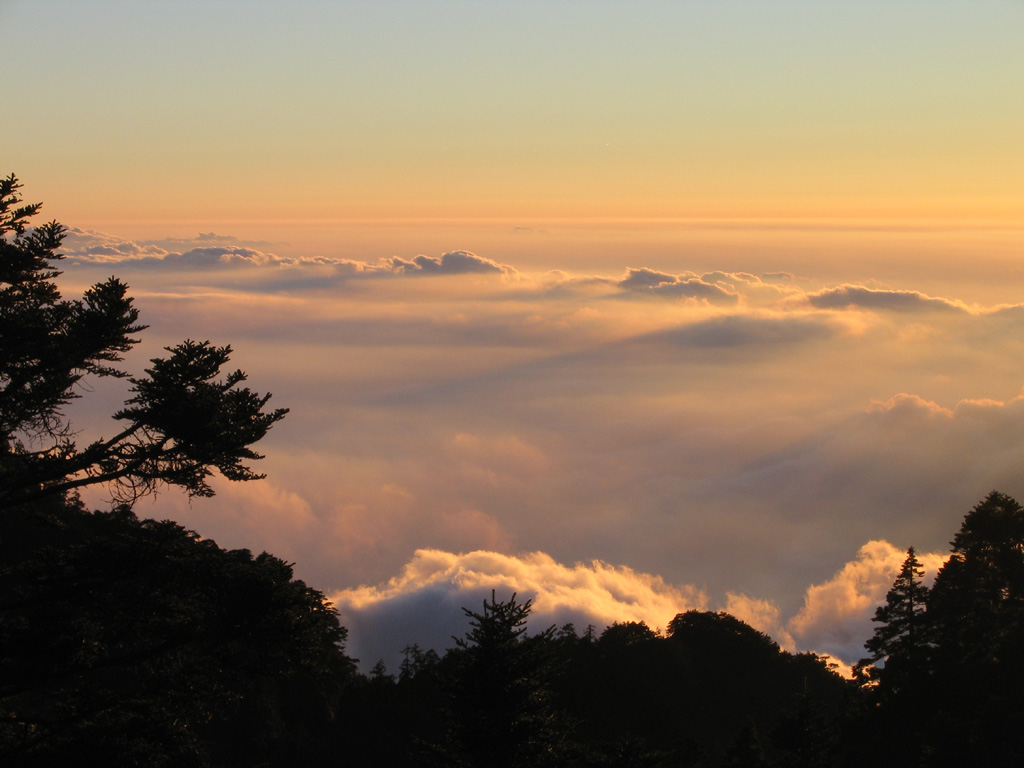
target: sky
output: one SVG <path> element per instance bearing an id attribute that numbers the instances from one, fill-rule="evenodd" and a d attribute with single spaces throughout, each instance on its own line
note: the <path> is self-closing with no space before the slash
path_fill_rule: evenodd
<path id="1" fill-rule="evenodd" d="M 993 489 L 1024 498 L 1024 290 L 1024 52 L 1019 44 L 1024 6 L 1015 0 L 580 2 L 76 2 L 0 0 L 0 45 L 5 52 L 0 172 L 18 174 L 27 199 L 70 228 L 60 285 L 69 297 L 113 273 L 128 282 L 149 328 L 126 364 L 137 372 L 165 346 L 189 337 L 231 344 L 253 387 L 291 411 L 261 445 L 266 481 L 218 485 L 215 499 L 189 502 L 170 490 L 137 505 L 140 515 L 174 519 L 225 546 L 272 551 L 336 603 L 356 657 L 395 665 L 409 642 L 442 650 L 492 588 L 534 599 L 536 625 L 642 620 L 661 628 L 682 609 L 729 610 L 790 648 L 859 659 L 873 615 L 911 544 L 934 574 L 964 514 Z M 71 412 L 83 434 L 108 434 L 124 391 L 112 382 L 93 382 Z"/>

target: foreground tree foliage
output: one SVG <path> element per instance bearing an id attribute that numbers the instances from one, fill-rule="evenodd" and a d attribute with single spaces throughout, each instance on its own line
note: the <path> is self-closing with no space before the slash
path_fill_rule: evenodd
<path id="1" fill-rule="evenodd" d="M 886 745 L 888 753 L 902 755 L 905 760 L 927 766 L 1017 766 L 1024 765 L 1024 525 L 1024 509 L 1011 497 L 993 491 L 966 516 L 952 543 L 952 552 L 929 591 L 919 583 L 921 575 L 912 550 L 876 619 L 882 623 L 865 646 L 873 654 L 861 664 L 869 665 L 865 679 L 871 707 L 868 719 Z"/>
<path id="2" fill-rule="evenodd" d="M 1024 552 L 1024 509 L 1012 498 L 994 491 L 967 515 L 953 541 L 951 556 L 937 576 L 928 602 L 934 699 L 932 741 L 936 765 L 953 765 L 980 759 L 988 765 L 1024 765 Z"/>
<path id="3" fill-rule="evenodd" d="M 346 633 L 320 593 L 293 579 L 291 566 L 267 554 L 255 556 L 245 550 L 226 551 L 171 522 L 139 521 L 126 507 L 92 515 L 72 506 L 45 511 L 20 509 L 0 515 L 3 592 L 0 607 L 0 765 L 54 765 L 73 757 L 76 764 L 201 766 L 294 765 L 318 753 L 325 729 L 342 727 L 343 690 L 354 676 L 354 665 L 343 652 Z"/>
<path id="4" fill-rule="evenodd" d="M 0 510 L 50 495 L 60 495 L 85 485 L 106 484 L 116 499 L 129 503 L 163 483 L 183 488 L 191 496 L 212 496 L 208 480 L 214 469 L 233 481 L 261 478 L 245 463 L 262 457 L 250 447 L 287 413 L 286 409 L 264 410 L 269 397 L 240 386 L 247 376 L 239 370 L 220 375 L 230 356 L 231 347 L 191 341 L 167 348 L 168 357 L 153 359 L 144 376 L 132 377 L 115 366 L 138 341 L 134 336 L 144 330 L 125 284 L 113 277 L 90 288 L 80 300 L 65 300 L 56 286 L 58 251 L 67 229 L 54 221 L 29 229 L 29 220 L 39 212 L 40 204 L 19 206 L 21 186 L 14 175 L 0 180 Z M 132 395 L 114 417 L 123 423 L 111 437 L 97 439 L 80 448 L 61 408 L 79 396 L 78 386 L 86 376 L 128 378 Z"/>
<path id="5" fill-rule="evenodd" d="M 114 277 L 89 289 L 80 300 L 63 300 L 55 282 L 65 228 L 55 222 L 29 228 L 39 204 L 20 206 L 19 183 L 13 175 L 0 181 L 0 585 L 0 765 L 292 765 L 314 755 L 344 706 L 341 690 L 354 676 L 354 665 L 342 651 L 346 634 L 323 595 L 292 579 L 291 566 L 267 554 L 227 551 L 170 522 L 138 521 L 126 505 L 107 513 L 88 513 L 78 501 L 77 488 L 105 483 L 115 499 L 131 502 L 162 484 L 181 487 L 191 496 L 213 495 L 208 480 L 215 469 L 232 481 L 260 478 L 246 463 L 261 457 L 251 448 L 287 411 L 264 411 L 268 398 L 243 387 L 241 370 L 221 375 L 231 349 L 189 340 L 170 349 L 138 378 L 116 368 L 144 328 L 123 283 Z M 85 376 L 127 378 L 131 395 L 114 417 L 123 423 L 114 435 L 79 446 L 62 409 L 77 397 Z"/>

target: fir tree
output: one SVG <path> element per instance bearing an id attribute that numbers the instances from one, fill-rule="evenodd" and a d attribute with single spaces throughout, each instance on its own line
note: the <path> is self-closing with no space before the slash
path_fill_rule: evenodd
<path id="1" fill-rule="evenodd" d="M 878 625 L 873 635 L 864 645 L 871 655 L 860 661 L 856 670 L 865 683 L 878 685 L 880 693 L 885 696 L 898 695 L 909 687 L 919 684 L 926 662 L 928 639 L 926 607 L 930 590 L 922 582 L 924 571 L 911 546 L 888 595 L 885 604 L 878 607 L 873 618 Z"/>
<path id="2" fill-rule="evenodd" d="M 448 744 L 441 747 L 436 755 L 443 764 L 499 767 L 559 765 L 564 730 L 558 727 L 550 699 L 549 685 L 552 672 L 553 626 L 531 637 L 525 635 L 533 601 L 517 602 L 515 593 L 508 601 L 497 601 L 493 590 L 491 600 L 484 600 L 482 613 L 463 608 L 472 628 L 462 638 L 454 638 L 457 648 L 448 656 L 452 663 L 446 681 L 450 696 L 451 736 Z"/>

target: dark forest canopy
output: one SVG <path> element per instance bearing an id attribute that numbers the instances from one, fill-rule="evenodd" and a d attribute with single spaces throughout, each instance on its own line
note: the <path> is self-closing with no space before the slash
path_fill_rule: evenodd
<path id="1" fill-rule="evenodd" d="M 600 633 L 566 627 L 530 628 L 531 601 L 494 595 L 477 610 L 466 608 L 468 628 L 443 654 L 410 646 L 396 675 L 379 664 L 365 677 L 344 652 L 345 631 L 321 593 L 292 578 L 291 566 L 269 555 L 224 550 L 173 523 L 139 520 L 126 508 L 93 513 L 53 497 L 0 514 L 0 565 L 5 588 L 0 600 L 0 760 L 6 765 L 42 765 L 61 757 L 118 756 L 114 764 L 215 766 L 308 764 L 323 761 L 352 765 L 779 766 L 876 766 L 881 752 L 911 766 L 1020 765 L 1024 613 L 1021 609 L 1021 507 L 1009 497 L 993 493 L 966 516 L 951 557 L 930 589 L 924 588 L 911 551 L 878 615 L 878 626 L 856 680 L 842 679 L 821 656 L 787 653 L 768 637 L 728 614 L 691 611 L 677 615 L 662 632 L 638 622 L 615 623 Z"/>
<path id="2" fill-rule="evenodd" d="M 50 765 L 68 761 L 81 765 L 255 765 L 267 757 L 277 766 L 305 757 L 315 731 L 332 725 L 342 708 L 341 688 L 355 675 L 353 662 L 343 653 L 346 633 L 321 593 L 292 578 L 292 567 L 273 556 L 241 550 L 227 551 L 169 521 L 138 520 L 127 508 L 89 514 L 75 505 L 60 506 L 49 501 L 0 513 L 0 709 L 0 765 Z"/>
<path id="3" fill-rule="evenodd" d="M 292 566 L 269 554 L 226 549 L 170 521 L 139 520 L 125 503 L 106 511 L 88 511 L 75 489 L 103 482 L 128 503 L 162 483 L 205 497 L 212 470 L 241 481 L 260 477 L 246 463 L 260 457 L 251 448 L 286 412 L 264 410 L 269 397 L 244 389 L 241 371 L 220 375 L 231 349 L 191 340 L 172 348 L 139 378 L 117 368 L 143 328 L 124 284 L 112 277 L 77 300 L 64 300 L 54 284 L 62 227 L 54 222 L 29 229 L 39 205 L 21 206 L 13 175 L 0 185 L 0 765 L 96 764 L 135 766 L 519 766 L 911 766 L 1024 766 L 1024 507 L 994 491 L 965 516 L 947 561 L 929 589 L 912 548 L 876 617 L 877 626 L 853 680 L 843 679 L 815 653 L 789 654 L 768 637 L 726 613 L 691 611 L 677 615 L 664 630 L 633 621 L 580 633 L 571 625 L 527 631 L 532 602 L 492 595 L 479 609 L 465 608 L 468 629 L 442 654 L 410 645 L 396 677 L 379 663 L 364 677 L 345 653 L 346 631 L 322 593 L 293 578 Z M 63 411 L 85 376 L 127 378 L 134 394 L 114 417 L 124 423 L 113 437 L 78 446 Z"/>

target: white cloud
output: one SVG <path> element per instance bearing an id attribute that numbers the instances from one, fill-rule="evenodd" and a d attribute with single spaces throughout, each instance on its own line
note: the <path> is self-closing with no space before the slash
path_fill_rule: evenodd
<path id="1" fill-rule="evenodd" d="M 864 656 L 863 644 L 873 633 L 872 618 L 878 605 L 883 603 L 906 557 L 906 552 L 885 541 L 869 541 L 861 547 L 855 560 L 848 562 L 829 580 L 808 588 L 802 610 L 788 622 L 788 629 L 799 647 L 827 653 L 851 665 Z M 916 553 L 925 571 L 925 583 L 930 583 L 947 556 L 939 553 Z"/>
<path id="2" fill-rule="evenodd" d="M 119 267 L 138 267 L 155 268 L 163 266 L 178 268 L 208 268 L 218 266 L 258 265 L 279 265 L 296 263 L 294 259 L 283 258 L 236 242 L 235 238 L 208 233 L 192 240 L 174 239 L 141 243 L 98 232 L 71 227 L 60 250 L 67 262 L 78 265 L 115 265 Z M 180 250 L 167 249 L 167 245 L 194 246 Z"/>
<path id="3" fill-rule="evenodd" d="M 142 245 L 153 245 L 169 252 L 182 252 L 199 247 L 223 246 L 246 247 L 264 250 L 270 247 L 274 247 L 276 243 L 260 240 L 243 240 L 232 235 L 219 235 L 214 232 L 200 232 L 195 238 L 188 238 L 168 237 L 159 239 L 142 241 Z"/>
<path id="4" fill-rule="evenodd" d="M 68 260 L 72 262 L 106 264 L 137 260 L 155 260 L 163 258 L 169 252 L 155 244 L 140 243 L 120 238 L 104 233 L 71 227 L 67 233 L 60 252 Z"/>
<path id="5" fill-rule="evenodd" d="M 590 623 L 599 630 L 615 621 L 643 621 L 655 629 L 663 629 L 676 614 L 689 609 L 706 607 L 707 596 L 693 586 L 675 587 L 656 576 L 596 561 L 565 566 L 541 551 L 515 557 L 485 550 L 458 554 L 436 550 L 418 550 L 399 575 L 383 584 L 339 591 L 330 596 L 350 630 L 352 652 L 370 665 L 380 656 L 392 665 L 404 645 L 414 643 L 440 650 L 452 646 L 451 635 L 461 636 L 467 626 L 461 607 L 479 610 L 480 602 L 495 589 L 498 599 L 506 599 L 516 592 L 518 601 L 534 600 L 530 626 L 535 630 L 572 621 L 580 632 Z"/>
<path id="6" fill-rule="evenodd" d="M 250 248 L 235 246 L 208 246 L 190 249 L 182 253 L 169 253 L 163 257 L 163 261 L 168 264 L 194 268 L 201 267 L 245 265 L 277 265 L 294 263 L 289 259 L 283 259 L 277 256 Z"/>
<path id="7" fill-rule="evenodd" d="M 663 285 L 677 283 L 679 277 L 647 268 L 632 268 L 627 269 L 626 277 L 618 283 L 619 287 L 631 290 L 643 290 L 657 287 Z"/>

